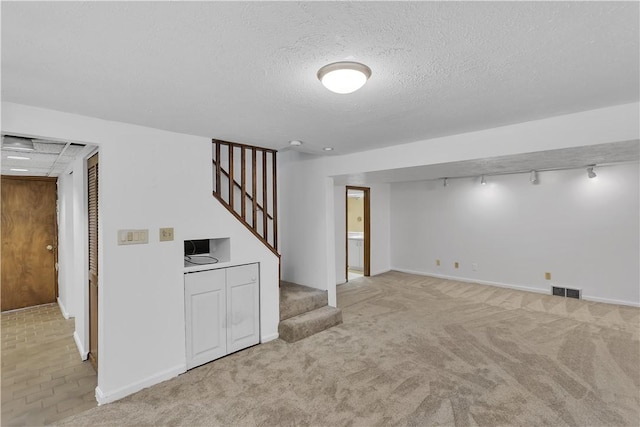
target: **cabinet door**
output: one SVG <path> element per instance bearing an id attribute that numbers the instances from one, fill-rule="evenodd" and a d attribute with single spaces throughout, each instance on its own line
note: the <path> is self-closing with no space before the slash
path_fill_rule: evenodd
<path id="1" fill-rule="evenodd" d="M 350 269 L 362 270 L 363 266 L 362 261 L 362 255 L 361 240 L 353 239 L 348 239 L 348 261 Z"/>
<path id="2" fill-rule="evenodd" d="M 227 354 L 226 317 L 226 303 L 225 270 L 212 270 L 185 275 L 186 342 L 186 354 L 187 370 L 223 356 Z"/>
<path id="3" fill-rule="evenodd" d="M 231 353 L 259 343 L 260 339 L 259 322 L 259 287 L 258 264 L 251 264 L 242 266 L 227 268 L 227 352 Z"/>

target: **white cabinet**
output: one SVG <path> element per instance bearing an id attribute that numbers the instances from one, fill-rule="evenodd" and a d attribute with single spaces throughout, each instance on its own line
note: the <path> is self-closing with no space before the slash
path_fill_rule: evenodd
<path id="1" fill-rule="evenodd" d="M 363 270 L 364 266 L 363 261 L 363 239 L 348 239 L 348 259 L 349 269 Z"/>
<path id="2" fill-rule="evenodd" d="M 185 274 L 186 349 L 187 370 L 228 354 L 259 343 L 259 294 L 258 263 L 240 266 Z"/>

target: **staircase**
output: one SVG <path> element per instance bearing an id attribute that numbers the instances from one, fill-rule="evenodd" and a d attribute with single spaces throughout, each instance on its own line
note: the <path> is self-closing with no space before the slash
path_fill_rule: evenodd
<path id="1" fill-rule="evenodd" d="M 276 163 L 276 151 L 260 147 L 213 139 L 213 195 L 250 231 L 279 258 L 278 247 L 278 237 Z M 280 317 L 279 332 L 280 338 L 288 342 L 294 342 L 336 325 L 342 323 L 342 310 L 328 306 L 327 292 L 287 282 L 280 282 Z"/>
<path id="2" fill-rule="evenodd" d="M 213 139 L 213 156 L 212 160 L 214 169 L 213 180 L 214 189 L 213 194 L 225 207 L 279 258 L 278 248 L 277 192 L 276 151 L 260 147 Z"/>
<path id="3" fill-rule="evenodd" d="M 312 335 L 342 323 L 342 313 L 340 309 L 328 306 L 327 291 L 319 290 L 288 282 L 281 281 L 280 294 L 280 321 L 278 330 L 280 339 L 289 342 L 295 342 Z"/>

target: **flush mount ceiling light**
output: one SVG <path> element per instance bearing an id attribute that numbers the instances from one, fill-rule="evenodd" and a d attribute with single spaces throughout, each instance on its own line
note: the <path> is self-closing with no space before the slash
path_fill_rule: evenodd
<path id="1" fill-rule="evenodd" d="M 27 138 L 5 135 L 3 138 L 2 144 L 3 148 L 7 149 L 27 151 L 34 151 L 35 149 L 32 139 Z"/>
<path id="2" fill-rule="evenodd" d="M 332 151 L 335 150 L 331 147 L 325 147 L 324 146 L 323 151 Z"/>
<path id="3" fill-rule="evenodd" d="M 594 171 L 594 166 L 596 165 L 592 165 L 587 168 L 587 173 L 589 178 L 592 179 L 597 177 L 596 173 Z"/>
<path id="4" fill-rule="evenodd" d="M 291 140 L 290 142 L 289 140 L 289 145 L 292 146 L 301 146 L 303 144 L 302 141 L 296 140 Z"/>
<path id="5" fill-rule="evenodd" d="M 326 65 L 319 69 L 317 76 L 324 86 L 331 91 L 340 94 L 346 94 L 354 92 L 363 86 L 371 76 L 371 69 L 367 66 L 363 64 L 355 62 L 344 61 L 342 62 L 337 62 Z"/>

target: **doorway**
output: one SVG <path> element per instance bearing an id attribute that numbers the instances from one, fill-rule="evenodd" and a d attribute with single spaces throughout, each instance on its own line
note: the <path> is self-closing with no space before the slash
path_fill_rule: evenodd
<path id="1" fill-rule="evenodd" d="M 346 228 L 346 270 L 346 281 L 352 280 L 361 277 L 370 275 L 370 189 L 366 187 L 346 186 Z"/>
<path id="2" fill-rule="evenodd" d="M 56 302 L 57 294 L 57 276 L 56 272 L 57 252 L 57 228 L 56 213 L 57 195 L 56 178 L 9 176 L 2 175 L 2 220 L 1 224 L 2 242 L 1 258 L 2 278 L 1 290 L 2 296 L 1 310 L 6 311 Z"/>

